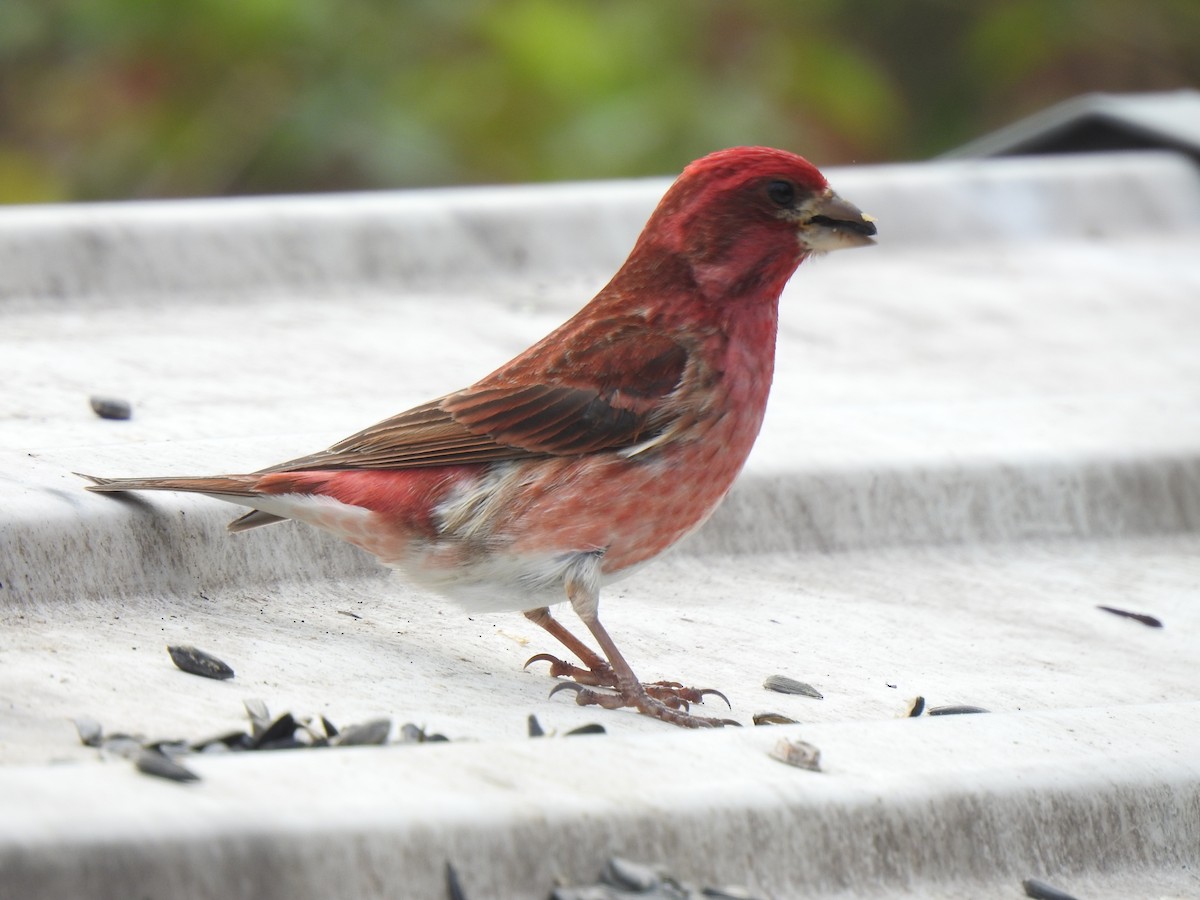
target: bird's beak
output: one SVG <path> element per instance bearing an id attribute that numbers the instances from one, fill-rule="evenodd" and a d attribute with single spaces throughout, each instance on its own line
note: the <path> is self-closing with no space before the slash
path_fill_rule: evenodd
<path id="1" fill-rule="evenodd" d="M 797 218 L 799 242 L 809 251 L 822 252 L 870 245 L 874 243 L 873 236 L 877 232 L 874 219 L 828 189 L 800 206 Z"/>

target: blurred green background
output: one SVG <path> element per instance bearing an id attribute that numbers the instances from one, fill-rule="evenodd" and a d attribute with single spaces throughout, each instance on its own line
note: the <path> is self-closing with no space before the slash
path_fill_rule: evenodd
<path id="1" fill-rule="evenodd" d="M 1200 0 L 743 0 L 6 0 L 0 0 L 0 203 L 391 188 L 438 184 L 574 179 L 673 173 L 689 160 L 718 147 L 758 142 L 793 149 L 821 165 L 925 158 L 1060 100 L 1083 92 L 1159 90 L 1200 84 Z"/>

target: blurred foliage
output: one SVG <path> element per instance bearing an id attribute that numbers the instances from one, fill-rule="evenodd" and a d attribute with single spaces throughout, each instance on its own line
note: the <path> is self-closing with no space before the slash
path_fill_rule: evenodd
<path id="1" fill-rule="evenodd" d="M 1200 2 L 1193 0 L 665 0 L 218 0 L 0 0 L 0 202 L 309 191 L 670 173 L 702 153 L 733 144 L 764 143 L 797 150 L 820 164 L 921 158 L 941 151 L 1066 97 L 1093 90 L 1159 90 L 1200 84 Z"/>

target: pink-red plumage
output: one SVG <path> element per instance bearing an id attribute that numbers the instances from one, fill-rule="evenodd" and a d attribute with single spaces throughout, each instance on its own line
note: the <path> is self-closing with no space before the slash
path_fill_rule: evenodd
<path id="1" fill-rule="evenodd" d="M 204 478 L 94 479 L 93 491 L 155 489 L 203 492 L 253 509 L 234 525 L 241 529 L 292 517 L 331 531 L 437 590 L 484 607 L 521 609 L 584 658 L 588 671 L 558 662 L 554 671 L 577 675 L 580 702 L 633 707 L 684 726 L 722 724 L 677 709 L 691 695 L 640 685 L 597 618 L 599 585 L 661 552 L 703 523 L 722 499 L 748 456 L 762 421 L 773 372 L 779 294 L 797 266 L 810 253 L 871 243 L 872 220 L 835 195 L 815 167 L 793 154 L 765 148 L 734 148 L 693 162 L 664 196 L 619 272 L 587 306 L 548 336 L 476 384 L 385 420 L 320 452 L 245 475 Z M 601 646 L 607 665 L 551 620 L 545 605 L 567 597 Z"/>

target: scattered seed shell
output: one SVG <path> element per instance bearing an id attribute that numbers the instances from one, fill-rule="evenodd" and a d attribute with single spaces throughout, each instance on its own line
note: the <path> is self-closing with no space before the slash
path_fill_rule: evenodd
<path id="1" fill-rule="evenodd" d="M 348 726 L 342 730 L 338 736 L 331 743 L 336 746 L 349 746 L 382 745 L 386 743 L 391 730 L 392 724 L 391 719 L 383 718 Z"/>
<path id="2" fill-rule="evenodd" d="M 399 738 L 401 743 L 422 743 L 424 740 L 424 729 L 412 723 L 406 723 L 400 726 L 399 733 Z"/>
<path id="3" fill-rule="evenodd" d="M 399 728 L 400 743 L 418 743 L 441 742 L 447 742 L 450 740 L 444 735 L 435 733 L 433 734 L 427 733 L 424 728 L 411 723 L 406 723 Z"/>
<path id="4" fill-rule="evenodd" d="M 179 756 L 187 754 L 191 750 L 190 746 L 186 741 L 180 740 L 161 740 L 143 744 L 143 749 L 155 751 L 168 756 L 173 759 Z"/>
<path id="5" fill-rule="evenodd" d="M 128 759 L 134 759 L 143 749 L 143 743 L 140 738 L 123 734 L 114 734 L 104 738 L 100 745 L 100 750 L 104 753 Z"/>
<path id="6" fill-rule="evenodd" d="M 199 775 L 157 750 L 147 749 L 141 751 L 136 757 L 135 766 L 141 773 L 179 782 L 190 782 L 199 780 Z"/>
<path id="7" fill-rule="evenodd" d="M 766 712 L 753 715 L 752 719 L 755 726 L 795 724 L 798 724 L 798 721 L 777 713 Z"/>
<path id="8" fill-rule="evenodd" d="M 202 650 L 188 645 L 171 645 L 167 649 L 175 665 L 180 669 L 191 674 L 218 680 L 225 680 L 233 678 L 235 674 L 233 669 L 221 660 Z"/>
<path id="9" fill-rule="evenodd" d="M 1027 897 L 1036 900 L 1077 900 L 1073 896 L 1037 879 L 1030 878 L 1022 881 L 1022 886 Z"/>
<path id="10" fill-rule="evenodd" d="M 263 700 L 255 698 L 243 699 L 243 704 L 251 724 L 251 735 L 256 738 L 270 726 L 271 720 L 268 707 Z"/>
<path id="11" fill-rule="evenodd" d="M 96 747 L 100 745 L 102 737 L 102 726 L 98 721 L 88 716 L 80 716 L 73 720 L 82 744 L 91 747 Z"/>
<path id="12" fill-rule="evenodd" d="M 313 727 L 313 721 L 311 717 L 305 717 L 298 720 L 298 733 L 297 740 L 305 746 L 313 748 L 324 747 L 331 745 L 329 739 L 324 732 Z M 305 739 L 300 741 L 300 735 Z"/>
<path id="13" fill-rule="evenodd" d="M 601 882 L 623 890 L 638 893 L 646 893 L 661 886 L 664 876 L 654 867 L 638 863 L 618 857 L 611 857 L 607 863 L 600 877 Z"/>
<path id="14" fill-rule="evenodd" d="M 258 750 L 271 749 L 291 749 L 299 744 L 294 737 L 298 724 L 291 713 L 284 713 L 273 722 L 260 734 L 255 738 L 252 749 Z"/>
<path id="15" fill-rule="evenodd" d="M 467 895 L 462 887 L 456 870 L 452 863 L 447 862 L 445 868 L 447 888 L 449 900 L 467 900 Z"/>
<path id="16" fill-rule="evenodd" d="M 758 896 L 739 886 L 709 887 L 699 888 L 673 876 L 666 866 L 654 863 L 642 863 L 613 857 L 605 866 L 596 884 L 581 886 L 559 886 L 550 895 L 551 900 L 614 900 L 627 897 L 640 896 L 655 900 L 680 900 L 703 897 L 718 900 L 763 900 Z"/>
<path id="17" fill-rule="evenodd" d="M 581 735 L 606 734 L 605 727 L 597 723 L 589 723 L 570 730 L 566 732 L 566 736 Z"/>
<path id="18" fill-rule="evenodd" d="M 123 399 L 94 395 L 89 398 L 90 405 L 94 413 L 100 418 L 112 420 L 127 420 L 131 418 L 132 412 L 131 404 Z"/>
<path id="19" fill-rule="evenodd" d="M 808 684 L 783 675 L 773 675 L 764 680 L 763 685 L 765 689 L 787 694 L 800 695 L 823 700 L 823 695 L 813 687 Z"/>
<path id="20" fill-rule="evenodd" d="M 1131 619 L 1150 627 L 1159 628 L 1163 627 L 1162 621 L 1155 617 L 1147 614 L 1136 613 L 1104 605 L 1100 605 L 1096 608 L 1118 616 Z"/>
<path id="21" fill-rule="evenodd" d="M 922 696 L 917 696 L 911 703 L 905 717 L 919 717 L 925 709 L 925 698 Z"/>
<path id="22" fill-rule="evenodd" d="M 813 771 L 820 771 L 820 750 L 813 745 L 805 741 L 789 739 L 781 739 L 770 752 L 771 757 L 788 765 Z"/>
<path id="23" fill-rule="evenodd" d="M 968 705 L 949 705 L 949 706 L 930 707 L 926 713 L 930 716 L 958 715 L 969 714 L 978 714 L 991 712 L 989 710 L 981 707 Z"/>
<path id="24" fill-rule="evenodd" d="M 253 738 L 244 731 L 236 731 L 208 738 L 191 744 L 193 750 L 207 752 L 217 748 L 229 750 L 247 750 L 253 747 Z"/>
<path id="25" fill-rule="evenodd" d="M 534 714 L 529 714 L 527 721 L 528 736 L 532 738 L 544 736 L 545 732 Z"/>

